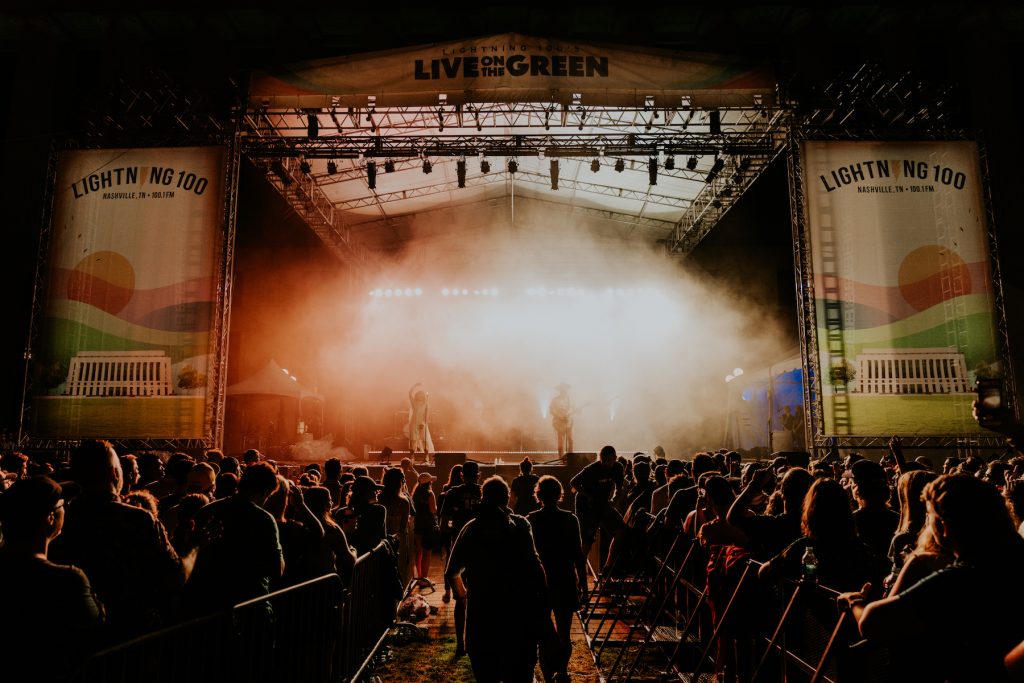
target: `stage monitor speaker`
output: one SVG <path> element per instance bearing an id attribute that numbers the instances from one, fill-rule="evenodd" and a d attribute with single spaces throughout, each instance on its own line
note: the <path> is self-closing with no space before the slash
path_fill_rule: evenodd
<path id="1" fill-rule="evenodd" d="M 440 486 L 447 482 L 452 467 L 457 464 L 461 465 L 466 462 L 466 453 L 438 452 L 434 454 L 435 468 L 435 475 L 438 479 L 437 484 L 437 490 L 440 490 Z"/>
<path id="2" fill-rule="evenodd" d="M 580 453 L 574 452 L 566 453 L 566 462 L 569 467 L 575 467 L 582 468 L 589 464 L 593 463 L 597 461 L 597 453 L 593 452 L 584 452 Z"/>

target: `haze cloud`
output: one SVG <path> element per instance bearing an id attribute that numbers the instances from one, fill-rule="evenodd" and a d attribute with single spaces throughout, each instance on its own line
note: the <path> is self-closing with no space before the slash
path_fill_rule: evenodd
<path id="1" fill-rule="evenodd" d="M 302 362 L 316 364 L 319 389 L 331 403 L 344 403 L 346 418 L 371 448 L 406 448 L 402 434 L 409 386 L 421 381 L 430 395 L 432 431 L 437 450 L 553 450 L 555 437 L 544 412 L 557 384 L 568 383 L 576 406 L 576 451 L 594 451 L 609 442 L 625 453 L 664 445 L 671 455 L 688 455 L 696 447 L 720 447 L 725 428 L 725 377 L 735 366 L 750 369 L 766 364 L 781 353 L 775 323 L 719 291 L 687 276 L 679 262 L 653 249 L 621 239 L 629 227 L 597 219 L 568 220 L 565 214 L 519 205 L 514 223 L 500 211 L 491 213 L 447 211 L 415 220 L 407 249 L 387 264 L 373 288 L 422 289 L 422 296 L 369 296 L 371 287 L 357 288 L 347 297 L 330 290 L 296 313 L 323 337 L 308 346 L 320 352 Z M 442 289 L 466 288 L 468 296 L 441 296 Z M 472 294 L 496 288 L 497 295 Z"/>

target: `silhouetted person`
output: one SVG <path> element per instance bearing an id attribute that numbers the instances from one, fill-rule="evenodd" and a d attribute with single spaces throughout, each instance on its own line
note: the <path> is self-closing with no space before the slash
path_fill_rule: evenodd
<path id="1" fill-rule="evenodd" d="M 956 556 L 953 565 L 932 574 L 898 594 L 870 603 L 871 584 L 839 597 L 840 605 L 850 608 L 867 643 L 889 645 L 892 652 L 900 656 L 906 676 L 901 680 L 988 681 L 1004 680 L 1003 658 L 1024 639 L 1024 622 L 1018 617 L 1024 610 L 1024 597 L 1018 584 L 1024 572 L 1024 540 L 1016 532 L 1004 501 L 996 487 L 969 474 L 944 475 L 926 486 L 923 495 L 928 511 L 928 525 L 940 545 Z"/>
<path id="2" fill-rule="evenodd" d="M 534 545 L 529 522 L 508 510 L 509 488 L 502 478 L 493 476 L 482 486 L 482 497 L 474 518 L 467 523 L 454 546 L 446 572 L 458 596 L 468 598 L 466 629 L 466 647 L 477 683 L 531 683 L 537 659 L 537 646 L 549 606 L 544 599 L 545 585 L 544 571 Z"/>
<path id="3" fill-rule="evenodd" d="M 102 623 L 102 609 L 85 574 L 77 567 L 54 564 L 47 559 L 49 545 L 61 532 L 64 520 L 65 493 L 60 486 L 46 476 L 18 479 L 0 498 L 0 526 L 3 532 L 3 542 L 0 546 L 0 584 L 3 588 L 3 615 L 0 619 L 0 640 L 5 654 L 0 666 L 0 677 L 6 682 L 63 680 L 95 644 L 97 632 Z"/>
<path id="4" fill-rule="evenodd" d="M 277 525 L 272 515 L 262 507 L 278 486 L 278 478 L 272 467 L 264 462 L 248 466 L 242 474 L 237 495 L 211 503 L 200 510 L 195 519 L 196 527 L 215 529 L 210 541 L 198 552 L 194 570 L 186 589 L 187 601 L 191 614 L 202 614 L 226 608 L 270 592 L 271 583 L 280 578 L 284 570 L 284 558 Z"/>
<path id="5" fill-rule="evenodd" d="M 171 545 L 163 525 L 148 512 L 121 502 L 119 495 L 123 482 L 120 462 L 111 444 L 104 441 L 84 441 L 72 454 L 70 462 L 72 476 L 82 488 L 82 493 L 68 506 L 62 535 L 51 546 L 51 555 L 54 561 L 76 565 L 86 573 L 97 595 L 106 608 L 107 622 L 113 639 L 139 634 L 166 624 L 194 558 L 194 553 L 182 561 Z"/>
<path id="6" fill-rule="evenodd" d="M 585 598 L 587 587 L 586 561 L 583 553 L 579 521 L 573 513 L 560 509 L 557 504 L 562 499 L 563 487 L 557 478 L 546 476 L 540 478 L 536 487 L 536 497 L 542 508 L 529 514 L 527 518 L 532 528 L 535 545 L 546 574 L 549 600 L 555 621 L 555 630 L 540 642 L 540 665 L 546 680 L 550 683 L 569 682 L 567 669 L 572 647 L 571 630 L 573 615 Z"/>
<path id="7" fill-rule="evenodd" d="M 573 434 L 573 426 L 575 409 L 568 392 L 569 384 L 561 383 L 556 388 L 557 394 L 551 401 L 548 408 L 548 412 L 551 417 L 552 426 L 556 434 L 557 451 L 560 458 L 564 458 L 566 453 L 574 451 Z"/>
<path id="8" fill-rule="evenodd" d="M 451 535 L 455 544 L 465 525 L 474 518 L 482 496 L 482 488 L 478 482 L 479 474 L 479 464 L 474 461 L 468 461 L 463 466 L 463 484 L 453 487 L 447 491 L 442 505 L 441 514 L 442 519 L 450 520 Z M 456 634 L 456 655 L 460 656 L 466 652 L 465 641 L 466 601 L 455 591 L 456 603 L 454 613 L 454 619 Z M 446 571 L 446 581 L 451 584 Z"/>
<path id="9" fill-rule="evenodd" d="M 533 464 L 528 457 L 524 457 L 519 466 L 520 474 L 512 480 L 510 485 L 512 509 L 517 514 L 524 516 L 540 508 L 540 504 L 535 497 L 534 493 L 539 477 L 533 473 Z"/>
<path id="10" fill-rule="evenodd" d="M 580 524 L 585 556 L 588 555 L 599 529 L 613 537 L 622 533 L 624 524 L 621 516 L 612 505 L 612 499 L 623 478 L 623 471 L 617 460 L 617 456 L 614 447 L 607 445 L 602 448 L 598 461 L 588 465 L 571 479 L 570 485 L 576 493 L 575 508 Z"/>

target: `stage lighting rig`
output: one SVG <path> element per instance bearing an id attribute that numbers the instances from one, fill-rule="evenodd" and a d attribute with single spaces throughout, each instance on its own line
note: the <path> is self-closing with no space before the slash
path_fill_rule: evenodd
<path id="1" fill-rule="evenodd" d="M 656 157 L 650 157 L 648 164 L 649 181 L 649 185 L 653 186 L 657 185 L 658 165 L 658 161 Z"/>
<path id="2" fill-rule="evenodd" d="M 457 180 L 457 186 L 460 188 L 465 188 L 466 184 L 466 161 L 463 159 L 459 159 L 456 164 Z"/>
<path id="3" fill-rule="evenodd" d="M 665 161 L 664 168 L 670 171 L 675 169 L 675 163 L 674 156 L 670 155 L 667 156 Z"/>
<path id="4" fill-rule="evenodd" d="M 429 159 L 423 159 L 422 170 L 424 174 L 430 174 L 432 171 L 432 165 Z"/>
<path id="5" fill-rule="evenodd" d="M 337 173 L 337 163 L 333 160 L 329 160 L 326 166 L 328 175 L 333 175 Z"/>
<path id="6" fill-rule="evenodd" d="M 558 159 L 550 159 L 550 168 L 551 190 L 558 190 L 559 167 L 559 163 Z"/>
<path id="7" fill-rule="evenodd" d="M 391 173 L 395 171 L 395 165 L 392 159 L 387 159 L 384 163 L 384 169 L 385 173 Z"/>
<path id="8" fill-rule="evenodd" d="M 696 156 L 691 156 L 687 161 L 686 166 L 688 170 L 693 171 L 695 170 L 698 164 L 698 160 Z"/>
<path id="9" fill-rule="evenodd" d="M 615 161 L 614 170 L 619 173 L 623 172 L 625 167 L 624 160 L 620 158 Z"/>
<path id="10" fill-rule="evenodd" d="M 596 158 L 591 161 L 590 168 L 592 172 L 597 173 L 600 169 L 600 161 Z"/>
<path id="11" fill-rule="evenodd" d="M 482 174 L 487 174 L 490 170 L 490 165 L 488 159 L 482 159 L 480 163 L 480 170 Z"/>
<path id="12" fill-rule="evenodd" d="M 518 170 L 518 165 L 515 159 L 509 160 L 507 168 L 509 173 L 516 173 Z"/>
<path id="13" fill-rule="evenodd" d="M 717 176 L 724 167 L 725 163 L 723 159 L 717 156 L 711 168 L 706 177 L 706 183 L 711 183 Z"/>
<path id="14" fill-rule="evenodd" d="M 376 189 L 376 163 L 373 161 L 368 161 L 366 165 L 367 180 L 368 188 L 372 190 Z"/>
<path id="15" fill-rule="evenodd" d="M 311 173 L 311 167 L 308 161 L 302 160 L 300 163 L 300 173 L 307 175 Z"/>
<path id="16" fill-rule="evenodd" d="M 319 123 L 317 115 L 310 111 L 307 118 L 307 138 L 318 138 L 319 128 Z"/>

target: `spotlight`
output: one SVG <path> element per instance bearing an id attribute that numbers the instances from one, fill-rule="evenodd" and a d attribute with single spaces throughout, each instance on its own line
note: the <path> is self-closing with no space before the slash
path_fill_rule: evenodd
<path id="1" fill-rule="evenodd" d="M 327 163 L 327 172 L 330 176 L 337 173 L 337 163 L 333 160 L 329 160 Z"/>
<path id="2" fill-rule="evenodd" d="M 458 160 L 456 165 L 457 179 L 457 184 L 459 188 L 465 188 L 466 184 L 466 161 L 463 159 Z"/>
<path id="3" fill-rule="evenodd" d="M 490 170 L 490 165 L 487 159 L 483 159 L 480 163 L 480 170 L 482 174 L 487 174 Z"/>
<path id="4" fill-rule="evenodd" d="M 653 186 L 658 184 L 657 183 L 658 166 L 656 157 L 650 157 L 648 165 L 649 181 L 649 185 Z"/>
<path id="5" fill-rule="evenodd" d="M 307 136 L 310 138 L 317 138 L 319 131 L 319 124 L 318 119 L 315 113 L 308 113 Z"/>
<path id="6" fill-rule="evenodd" d="M 311 166 L 307 161 L 303 160 L 300 163 L 300 172 L 307 175 L 311 173 Z"/>
<path id="7" fill-rule="evenodd" d="M 718 110 L 713 110 L 709 112 L 709 132 L 716 135 L 721 133 L 721 112 Z"/>
<path id="8" fill-rule="evenodd" d="M 515 159 L 509 160 L 507 168 L 509 173 L 516 173 L 518 170 L 518 165 Z"/>
<path id="9" fill-rule="evenodd" d="M 692 156 L 686 161 L 686 166 L 688 170 L 692 171 L 696 169 L 698 161 L 696 156 Z"/>
<path id="10" fill-rule="evenodd" d="M 392 159 L 387 159 L 384 163 L 384 169 L 385 173 L 391 173 L 395 171 L 395 165 Z"/>
<path id="11" fill-rule="evenodd" d="M 376 187 L 376 163 L 373 161 L 368 161 L 366 165 L 367 181 L 369 190 L 374 190 Z"/>
<path id="12" fill-rule="evenodd" d="M 614 167 L 614 170 L 619 173 L 623 172 L 625 166 L 622 158 L 616 160 Z"/>
<path id="13" fill-rule="evenodd" d="M 283 185 L 287 187 L 293 183 L 292 179 L 284 167 L 280 160 L 276 160 L 271 163 L 270 168 L 278 177 Z"/>
<path id="14" fill-rule="evenodd" d="M 592 172 L 597 173 L 600 169 L 600 164 L 599 160 L 596 158 L 592 160 L 590 167 Z"/>
<path id="15" fill-rule="evenodd" d="M 559 164 L 558 159 L 551 159 L 550 164 L 550 168 L 551 190 L 558 190 Z"/>
<path id="16" fill-rule="evenodd" d="M 706 182 L 710 184 L 724 167 L 724 160 L 720 158 L 716 157 L 713 165 L 706 177 Z"/>
<path id="17" fill-rule="evenodd" d="M 429 159 L 424 159 L 422 167 L 423 174 L 428 174 L 432 172 L 432 165 Z"/>
<path id="18" fill-rule="evenodd" d="M 666 170 L 674 170 L 675 166 L 674 156 L 671 155 L 666 158 L 664 166 Z"/>

